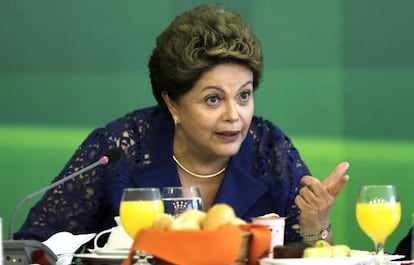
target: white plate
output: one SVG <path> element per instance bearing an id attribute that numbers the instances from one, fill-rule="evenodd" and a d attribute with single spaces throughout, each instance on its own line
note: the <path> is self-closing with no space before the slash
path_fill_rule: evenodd
<path id="1" fill-rule="evenodd" d="M 102 248 L 97 248 L 99 249 L 88 249 L 90 252 L 99 255 L 111 255 L 124 256 L 128 256 L 128 255 L 130 251 L 129 249 L 116 249 L 114 250 Z"/>
<path id="2" fill-rule="evenodd" d="M 122 263 L 122 261 L 128 256 L 122 255 L 123 256 L 109 255 L 99 255 L 92 253 L 86 253 L 84 254 L 75 254 L 74 257 L 79 258 L 80 258 L 83 264 L 88 265 L 97 265 L 101 264 L 112 265 L 118 265 Z"/>
<path id="3" fill-rule="evenodd" d="M 260 265 L 308 265 L 312 264 L 323 265 L 371 265 L 375 264 L 377 256 L 361 256 L 353 257 L 331 258 L 289 258 L 279 259 L 265 258 L 260 260 Z M 383 257 L 389 261 L 402 258 L 405 256 L 397 255 L 387 255 Z"/>
<path id="4" fill-rule="evenodd" d="M 119 255 L 113 254 L 114 253 L 108 255 L 92 253 L 85 253 L 81 254 L 75 254 L 74 257 L 77 258 L 81 259 L 82 263 L 82 264 L 89 265 L 119 265 L 128 257 L 128 253 L 126 254 L 117 254 Z M 147 259 L 151 259 L 153 257 L 148 255 L 148 256 L 144 257 Z M 138 260 L 138 255 L 134 256 L 134 260 Z"/>
<path id="5" fill-rule="evenodd" d="M 84 265 L 119 265 L 129 256 L 127 255 L 100 255 L 93 253 L 85 253 L 81 254 L 75 254 L 74 257 L 80 259 Z M 139 260 L 138 256 L 134 256 L 134 261 Z M 153 257 L 151 256 L 146 256 L 146 259 L 150 259 Z"/>
<path id="6" fill-rule="evenodd" d="M 335 258 L 292 258 L 276 259 L 266 258 L 260 260 L 260 265 L 307 265 L 311 264 L 324 265 L 367 265 L 371 263 L 375 258 L 368 256 L 366 257 L 357 257 Z"/>

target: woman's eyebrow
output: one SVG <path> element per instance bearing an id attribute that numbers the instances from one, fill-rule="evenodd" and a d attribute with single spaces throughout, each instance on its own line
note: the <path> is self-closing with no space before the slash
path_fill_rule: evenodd
<path id="1" fill-rule="evenodd" d="M 220 87 L 212 85 L 211 86 L 207 86 L 202 89 L 202 91 L 208 90 L 209 89 L 213 89 L 218 90 L 222 92 L 224 92 L 224 90 Z M 240 90 L 253 83 L 251 80 L 247 81 L 246 83 L 242 84 L 238 90 Z"/>

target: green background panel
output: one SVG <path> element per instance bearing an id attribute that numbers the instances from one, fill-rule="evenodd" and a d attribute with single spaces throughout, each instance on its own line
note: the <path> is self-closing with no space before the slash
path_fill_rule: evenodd
<path id="1" fill-rule="evenodd" d="M 261 0 L 249 1 L 230 0 L 222 2 L 240 12 L 251 25 L 262 42 L 265 59 L 265 70 L 262 83 L 255 95 L 256 113 L 274 122 L 292 138 L 314 175 L 323 180 L 340 161 L 346 160 L 350 162 L 351 181 L 337 199 L 331 213 L 336 243 L 345 243 L 359 249 L 372 249 L 372 244 L 357 226 L 354 206 L 358 187 L 363 184 L 388 183 L 397 185 L 402 203 L 403 213 L 400 225 L 387 242 L 386 251 L 392 251 L 400 238 L 405 235 L 412 222 L 414 207 L 412 198 L 414 154 L 414 126 L 411 122 L 414 108 L 411 102 L 414 95 L 414 35 L 411 30 L 414 23 L 414 2 L 410 0 L 391 1 L 385 0 Z M 93 129 L 134 109 L 154 104 L 148 77 L 147 62 L 157 36 L 177 14 L 199 4 L 217 1 L 162 0 L 158 1 L 114 0 L 1 0 L 0 5 L 0 168 L 1 172 L 0 199 L 0 215 L 3 219 L 3 233 L 7 234 L 7 224 L 13 209 L 24 196 L 48 184 L 57 174 L 86 135 Z M 18 228 L 35 199 L 24 206 L 19 213 L 15 228 Z"/>

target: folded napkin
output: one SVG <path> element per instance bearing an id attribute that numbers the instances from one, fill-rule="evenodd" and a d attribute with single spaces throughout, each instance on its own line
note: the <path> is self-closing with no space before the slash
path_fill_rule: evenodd
<path id="1" fill-rule="evenodd" d="M 64 231 L 66 232 L 59 232 L 49 237 L 46 241 L 42 242 L 47 246 L 56 254 L 58 258 L 57 265 L 63 265 L 70 264 L 73 258 L 74 253 L 84 244 L 91 240 L 96 234 L 95 233 L 74 235 L 74 234 Z"/>
<path id="2" fill-rule="evenodd" d="M 251 234 L 250 243 L 250 249 L 248 250 L 249 264 L 257 264 L 258 259 L 267 255 L 269 251 L 270 243 L 270 232 L 268 228 L 262 225 L 250 224 L 236 226 L 230 225 L 225 225 L 214 231 L 184 230 L 179 231 L 175 230 L 170 230 L 166 231 L 147 228 L 140 231 L 135 238 L 128 258 L 124 260 L 123 265 L 128 265 L 132 264 L 135 253 L 139 250 L 149 253 L 158 258 L 174 264 L 197 265 L 225 265 L 234 264 L 241 249 L 243 232 L 248 230 Z"/>

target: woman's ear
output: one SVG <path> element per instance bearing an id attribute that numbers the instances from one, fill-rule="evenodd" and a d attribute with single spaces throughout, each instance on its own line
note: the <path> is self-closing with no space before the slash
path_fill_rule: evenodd
<path id="1" fill-rule="evenodd" d="M 161 95 L 170 113 L 173 118 L 177 116 L 177 110 L 175 101 L 171 99 L 166 91 L 163 91 Z"/>

